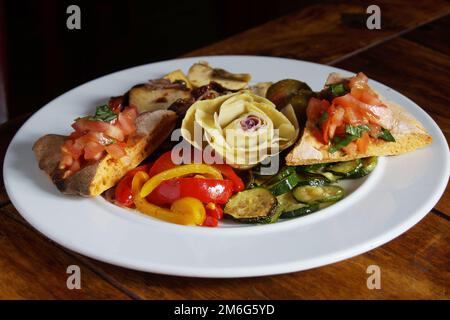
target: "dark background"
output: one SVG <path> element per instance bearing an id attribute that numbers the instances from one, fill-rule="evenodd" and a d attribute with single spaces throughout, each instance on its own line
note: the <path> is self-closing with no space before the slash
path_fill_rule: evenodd
<path id="1" fill-rule="evenodd" d="M 75 86 L 102 75 L 128 67 L 176 57 L 193 50 L 299 9 L 315 1 L 288 0 L 267 2 L 254 0 L 205 1 L 108 1 L 0 0 L 0 122 L 5 121 L 2 111 L 6 110 L 10 119 L 36 110 L 52 99 Z M 65 11 L 70 4 L 79 4 L 81 11 L 81 30 L 67 30 L 66 21 L 69 16 Z"/>

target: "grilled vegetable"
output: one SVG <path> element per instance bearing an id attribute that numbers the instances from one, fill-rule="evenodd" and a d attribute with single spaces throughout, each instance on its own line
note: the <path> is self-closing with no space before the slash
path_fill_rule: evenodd
<path id="1" fill-rule="evenodd" d="M 320 175 L 324 177 L 330 182 L 335 182 L 340 178 L 331 172 L 327 172 L 326 169 L 327 164 L 323 163 L 325 164 L 318 164 L 302 166 L 298 167 L 303 171 L 310 174 Z"/>
<path id="2" fill-rule="evenodd" d="M 279 204 L 283 209 L 283 213 L 281 214 L 281 218 L 292 218 L 306 215 L 314 212 L 319 209 L 319 204 L 313 204 L 309 205 L 296 201 L 291 192 L 289 192 L 277 197 Z"/>
<path id="3" fill-rule="evenodd" d="M 325 185 L 330 183 L 329 179 L 328 179 L 322 175 L 316 174 L 305 173 L 301 175 L 301 180 L 298 184 L 298 186 L 302 185 L 319 186 Z"/>
<path id="4" fill-rule="evenodd" d="M 297 94 L 301 90 L 307 90 L 311 91 L 311 88 L 305 83 L 301 81 L 290 79 L 285 79 L 272 84 L 268 89 L 266 94 L 266 98 L 272 101 L 276 105 L 278 109 L 281 109 L 288 104 L 293 96 Z"/>
<path id="5" fill-rule="evenodd" d="M 224 214 L 227 215 L 240 222 L 247 223 L 272 223 L 277 221 L 282 212 L 281 207 L 277 206 L 277 200 L 267 189 L 259 187 L 258 187 L 240 192 L 231 197 L 224 208 Z"/>
<path id="6" fill-rule="evenodd" d="M 295 167 L 288 167 L 290 166 L 282 168 L 275 176 L 270 177 L 270 179 L 265 182 L 265 185 L 272 185 L 279 181 L 280 181 L 284 179 L 290 175 L 296 173 L 296 171 Z"/>
<path id="7" fill-rule="evenodd" d="M 150 111 L 169 108 L 174 102 L 180 99 L 189 99 L 191 96 L 190 89 L 187 87 L 188 83 L 182 82 L 172 82 L 168 79 L 157 79 L 146 82 L 147 83 L 134 86 L 129 92 L 129 101 L 130 105 L 136 106 L 139 112 Z"/>
<path id="8" fill-rule="evenodd" d="M 361 159 L 356 159 L 354 160 L 334 163 L 328 166 L 327 166 L 326 170 L 343 177 L 350 178 L 358 176 L 363 166 Z"/>
<path id="9" fill-rule="evenodd" d="M 237 74 L 231 73 L 225 70 L 217 68 L 213 68 L 206 62 L 199 62 L 191 66 L 188 73 L 188 78 L 191 84 L 195 87 L 200 87 L 208 84 L 213 81 L 218 83 L 225 88 L 231 90 L 239 90 L 245 88 L 252 77 L 248 74 Z"/>
<path id="10" fill-rule="evenodd" d="M 324 186 L 301 186 L 297 187 L 293 190 L 293 194 L 294 198 L 300 202 L 308 204 L 313 204 L 325 202 L 333 202 L 342 199 L 344 195 L 344 191 L 342 187 L 331 185 Z"/>
<path id="11" fill-rule="evenodd" d="M 296 172 L 294 172 L 283 179 L 267 187 L 273 195 L 277 196 L 290 191 L 295 187 L 301 182 L 301 178 L 298 176 Z"/>
<path id="12" fill-rule="evenodd" d="M 369 158 L 365 158 L 361 159 L 361 166 L 357 173 L 350 177 L 353 178 L 359 178 L 363 177 L 367 175 L 373 171 L 377 165 L 378 161 L 378 158 L 376 157 L 367 157 Z"/>

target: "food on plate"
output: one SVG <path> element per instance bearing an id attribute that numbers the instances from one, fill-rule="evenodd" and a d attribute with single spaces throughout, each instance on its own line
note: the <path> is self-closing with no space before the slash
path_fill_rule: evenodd
<path id="1" fill-rule="evenodd" d="M 397 104 L 387 101 L 368 84 L 368 79 L 362 72 L 348 79 L 334 73 L 330 74 L 323 89 L 315 93 L 303 80 L 287 79 L 250 84 L 251 75 L 244 73 L 236 74 L 211 66 L 205 61 L 193 65 L 186 74 L 178 68 L 164 76 L 133 87 L 123 95 L 111 98 L 106 105 L 97 107 L 94 115 L 76 119 L 72 125 L 74 131 L 69 136 L 50 134 L 40 138 L 32 147 L 40 166 L 50 177 L 61 193 L 93 197 L 102 194 L 109 202 L 160 220 L 180 225 L 217 227 L 224 218 L 234 223 L 265 224 L 308 215 L 325 208 L 343 199 L 347 192 L 343 180 L 364 178 L 375 170 L 380 156 L 401 154 L 428 145 L 432 139 L 421 124 Z M 182 136 L 181 141 L 175 146 L 168 136 Z"/>
<path id="2" fill-rule="evenodd" d="M 129 92 L 129 103 L 134 106 L 136 106 L 139 112 L 159 110 L 160 109 L 167 109 L 176 101 L 180 99 L 189 99 L 191 95 L 190 90 L 188 86 L 188 82 L 180 81 L 176 80 L 172 82 L 168 79 L 162 78 L 164 79 L 157 79 L 148 81 L 147 83 L 138 85 L 132 88 Z"/>
<path id="3" fill-rule="evenodd" d="M 156 149 L 166 138 L 175 125 L 176 117 L 175 112 L 163 110 L 138 114 L 134 107 L 128 107 L 116 113 L 106 105 L 97 108 L 95 117 L 86 117 L 77 119 L 72 125 L 75 130 L 68 136 L 50 134 L 44 136 L 37 140 L 33 147 L 40 168 L 50 176 L 53 182 L 62 193 L 86 196 L 96 196 L 115 185 L 128 171 L 136 167 Z"/>
<path id="4" fill-rule="evenodd" d="M 230 90 L 239 90 L 245 88 L 251 79 L 250 75 L 245 73 L 239 74 L 235 74 L 219 68 L 212 68 L 207 62 L 203 61 L 202 62 L 196 63 L 190 68 L 188 74 L 188 78 L 191 84 L 196 87 L 199 87 L 207 85 L 211 82 L 215 82 L 219 84 L 223 87 Z"/>
<path id="5" fill-rule="evenodd" d="M 344 78 L 336 74 L 331 74 L 323 90 L 315 97 L 310 98 L 307 107 L 307 120 L 302 137 L 286 158 L 287 165 L 301 165 L 317 163 L 343 161 L 373 156 L 383 156 L 400 154 L 412 151 L 425 146 L 431 142 L 432 138 L 415 118 L 399 105 L 393 102 L 387 101 L 368 85 L 368 79 L 362 72 L 351 78 Z"/>
<path id="6" fill-rule="evenodd" d="M 216 152 L 225 159 L 227 163 L 236 168 L 247 169 L 254 166 L 268 157 L 272 156 L 285 149 L 294 143 L 299 133 L 298 125 L 295 119 L 291 120 L 281 112 L 276 109 L 275 105 L 269 100 L 246 91 L 224 95 L 213 99 L 196 101 L 188 110 L 182 122 L 182 136 L 195 147 L 201 150 L 202 146 L 195 138 L 199 135 L 194 134 L 198 127 L 203 131 L 208 145 Z"/>
<path id="7" fill-rule="evenodd" d="M 222 206 L 227 203 L 230 197 L 237 192 L 244 190 L 244 183 L 231 167 L 225 164 L 218 164 L 208 165 L 203 163 L 197 164 L 177 164 L 172 161 L 171 150 L 160 156 L 153 164 L 141 166 L 129 172 L 119 183 L 115 191 L 114 202 L 119 205 L 136 209 L 143 213 L 165 221 L 183 225 L 201 225 L 215 227 L 223 216 Z"/>

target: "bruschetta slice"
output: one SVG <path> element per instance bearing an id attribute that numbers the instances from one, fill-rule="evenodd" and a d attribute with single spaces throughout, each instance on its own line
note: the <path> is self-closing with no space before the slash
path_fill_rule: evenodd
<path id="1" fill-rule="evenodd" d="M 373 156 L 381 156 L 396 155 L 412 151 L 432 143 L 432 138 L 423 125 L 402 107 L 394 102 L 386 101 L 382 96 L 369 86 L 367 77 L 362 73 L 350 78 L 345 78 L 333 72 L 329 77 L 324 88 L 316 98 L 310 98 L 307 109 L 307 120 L 302 137 L 287 156 L 286 161 L 288 165 L 300 165 L 344 161 Z"/>
<path id="2" fill-rule="evenodd" d="M 145 112 L 138 115 L 134 120 L 135 130 L 124 140 L 123 145 L 122 155 L 118 156 L 113 152 L 102 150 L 98 157 L 89 155 L 93 152 L 85 149 L 79 158 L 83 160 L 81 165 L 77 165 L 78 170 L 70 171 L 73 166 L 73 161 L 69 162 L 69 166 L 65 166 L 62 158 L 65 154 L 63 149 L 71 137 L 54 134 L 48 134 L 37 140 L 33 147 L 34 152 L 40 167 L 51 179 L 58 189 L 65 194 L 93 197 L 99 195 L 108 189 L 116 185 L 125 174 L 136 167 L 156 149 L 171 133 L 175 125 L 177 117 L 175 112 L 167 110 L 158 110 L 151 112 Z M 89 152 L 88 160 L 84 159 Z"/>

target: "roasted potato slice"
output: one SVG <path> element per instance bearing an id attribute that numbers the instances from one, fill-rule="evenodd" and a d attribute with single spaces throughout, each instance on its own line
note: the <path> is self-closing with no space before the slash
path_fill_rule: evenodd
<path id="1" fill-rule="evenodd" d="M 187 88 L 191 89 L 193 88 L 192 85 L 184 73 L 179 69 L 176 70 L 170 73 L 163 77 L 164 79 L 168 79 L 172 83 L 180 82 L 184 82 Z"/>
<path id="2" fill-rule="evenodd" d="M 170 105 L 179 99 L 189 99 L 191 95 L 190 90 L 187 85 L 180 82 L 176 82 L 172 83 L 170 79 L 159 79 L 155 80 L 152 80 L 144 84 L 141 84 L 134 87 L 129 91 L 129 104 L 136 106 L 139 112 L 159 110 L 164 110 L 170 107 Z"/>
<path id="3" fill-rule="evenodd" d="M 198 88 L 202 86 L 207 85 L 212 81 L 219 83 L 223 87 L 230 90 L 238 90 L 242 89 L 246 87 L 251 78 L 250 74 L 242 73 L 244 74 L 234 74 L 222 69 L 217 68 L 213 68 L 206 62 L 199 62 L 191 66 L 188 73 L 188 78 L 190 82 L 193 86 Z"/>

